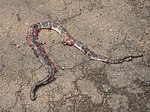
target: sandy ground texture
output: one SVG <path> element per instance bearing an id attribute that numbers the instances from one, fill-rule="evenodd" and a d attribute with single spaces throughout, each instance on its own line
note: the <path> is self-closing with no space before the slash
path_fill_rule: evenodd
<path id="1" fill-rule="evenodd" d="M 0 112 L 150 112 L 150 0 L 0 0 Z M 25 39 L 28 27 L 35 22 L 48 21 L 53 20 L 62 24 L 74 38 L 81 41 L 93 51 L 110 57 L 117 58 L 128 55 L 134 55 L 143 54 L 144 56 L 140 58 L 134 59 L 132 61 L 114 65 L 104 63 L 97 61 L 92 61 L 79 50 L 74 47 L 65 46 L 60 43 L 60 35 L 54 31 L 49 31 L 43 30 L 39 35 L 40 40 L 45 43 L 44 47 L 50 58 L 54 62 L 57 67 L 57 71 L 56 75 L 57 79 L 53 82 L 39 89 L 37 95 L 37 100 L 33 101 L 30 100 L 29 93 L 32 86 L 39 80 L 46 76 L 46 71 L 39 61 L 28 46 Z"/>

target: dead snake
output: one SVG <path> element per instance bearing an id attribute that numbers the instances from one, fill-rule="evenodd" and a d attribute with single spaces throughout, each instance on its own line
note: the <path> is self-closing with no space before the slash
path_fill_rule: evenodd
<path id="1" fill-rule="evenodd" d="M 30 93 L 30 97 L 33 102 L 37 97 L 36 94 L 39 87 L 43 86 L 55 80 L 55 77 L 54 77 L 56 70 L 56 68 L 53 62 L 49 59 L 48 55 L 45 51 L 42 43 L 40 41 L 39 43 L 38 36 L 39 32 L 44 29 L 53 30 L 54 30 L 59 33 L 62 37 L 62 44 L 70 46 L 74 46 L 80 50 L 91 59 L 94 60 L 98 60 L 106 63 L 115 64 L 121 63 L 123 62 L 132 60 L 133 58 L 137 58 L 142 56 L 143 55 L 131 56 L 126 56 L 122 58 L 116 59 L 111 59 L 105 56 L 97 54 L 92 51 L 86 46 L 81 42 L 71 37 L 71 36 L 66 30 L 63 26 L 58 23 L 52 22 L 53 21 L 50 21 L 46 22 L 41 22 L 34 24 L 33 24 L 29 27 L 28 32 L 26 37 L 27 43 L 32 49 L 34 53 L 39 59 L 42 65 L 46 68 L 48 73 L 46 77 L 39 81 L 35 84 L 33 86 L 31 89 Z"/>

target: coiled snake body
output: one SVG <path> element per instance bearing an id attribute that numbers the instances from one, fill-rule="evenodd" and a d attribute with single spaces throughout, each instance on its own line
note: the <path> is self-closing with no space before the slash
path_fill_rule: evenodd
<path id="1" fill-rule="evenodd" d="M 36 93 L 38 89 L 38 88 L 51 82 L 56 79 L 55 78 L 54 76 L 56 71 L 56 68 L 53 62 L 49 59 L 48 55 L 45 51 L 42 43 L 38 41 L 38 34 L 41 30 L 45 29 L 50 30 L 54 30 L 60 34 L 61 34 L 62 38 L 62 44 L 70 46 L 74 46 L 80 50 L 91 59 L 94 60 L 98 60 L 106 63 L 115 64 L 121 63 L 123 62 L 132 60 L 133 58 L 137 58 L 142 56 L 143 55 L 131 56 L 126 56 L 122 58 L 116 59 L 111 59 L 102 55 L 99 55 L 95 53 L 92 51 L 81 42 L 72 38 L 70 34 L 67 32 L 65 28 L 58 23 L 53 22 L 49 21 L 47 22 L 41 22 L 34 24 L 29 27 L 27 36 L 26 37 L 27 43 L 32 49 L 34 53 L 39 59 L 42 65 L 46 68 L 48 73 L 46 77 L 39 81 L 31 88 L 30 95 L 31 100 L 34 101 L 36 98 Z"/>

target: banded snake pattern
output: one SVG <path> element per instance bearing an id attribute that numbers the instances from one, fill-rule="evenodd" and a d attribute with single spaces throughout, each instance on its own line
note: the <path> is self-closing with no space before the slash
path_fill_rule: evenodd
<path id="1" fill-rule="evenodd" d="M 62 44 L 70 46 L 73 46 L 80 50 L 86 55 L 90 58 L 90 59 L 99 61 L 112 64 L 116 64 L 121 63 L 126 61 L 130 61 L 134 58 L 142 57 L 144 55 L 130 56 L 125 56 L 121 58 L 117 59 L 112 59 L 102 55 L 97 54 L 92 51 L 86 46 L 81 42 L 71 37 L 71 36 L 63 26 L 58 23 L 52 22 L 53 21 L 49 21 L 45 22 L 41 22 L 34 24 L 33 24 L 29 27 L 28 32 L 26 37 L 27 43 L 31 48 L 36 56 L 37 57 L 38 57 L 42 65 L 46 68 L 47 72 L 48 73 L 46 77 L 39 81 L 35 84 L 33 86 L 31 89 L 30 94 L 30 98 L 32 101 L 36 100 L 37 96 L 36 94 L 39 87 L 43 86 L 55 80 L 55 76 L 56 68 L 54 64 L 49 58 L 49 57 L 44 48 L 42 43 L 40 41 L 39 43 L 38 35 L 41 30 L 45 29 L 49 30 L 53 30 L 59 33 L 62 37 Z"/>

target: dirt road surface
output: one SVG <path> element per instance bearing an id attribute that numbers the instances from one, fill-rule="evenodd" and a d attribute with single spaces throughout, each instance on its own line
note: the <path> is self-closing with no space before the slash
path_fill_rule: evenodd
<path id="1" fill-rule="evenodd" d="M 0 112 L 150 112 L 150 0 L 0 0 Z M 57 79 L 53 82 L 45 86 L 40 88 L 37 94 L 37 100 L 33 101 L 30 100 L 29 93 L 32 86 L 39 80 L 46 76 L 46 71 L 26 43 L 25 38 L 27 34 L 28 27 L 35 22 L 47 21 L 52 20 L 61 23 L 74 38 L 81 41 L 92 50 L 100 54 L 106 55 L 115 59 L 127 55 L 136 55 L 143 54 L 143 57 L 135 59 L 129 62 L 125 62 L 121 64 L 112 65 L 103 63 L 98 61 L 92 61 L 79 50 L 74 47 L 65 46 L 60 43 L 61 39 L 60 35 L 54 31 L 42 31 L 39 36 L 40 40 L 45 43 L 44 47 L 50 58 L 54 62 L 57 67 L 57 71 L 56 75 Z"/>

